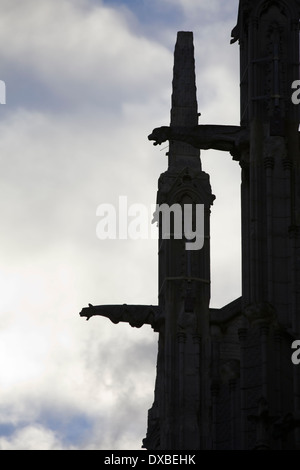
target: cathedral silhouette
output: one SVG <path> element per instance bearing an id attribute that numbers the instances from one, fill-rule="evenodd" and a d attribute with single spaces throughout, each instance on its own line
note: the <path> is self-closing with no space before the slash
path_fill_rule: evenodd
<path id="1" fill-rule="evenodd" d="M 163 236 L 161 214 L 157 215 L 159 230 L 158 254 L 159 266 L 158 305 L 102 305 L 83 308 L 79 315 L 89 318 L 95 315 L 107 316 L 115 323 L 123 320 L 136 328 L 149 323 L 159 335 L 154 403 L 148 413 L 148 430 L 141 446 L 149 450 L 300 450 L 300 370 L 297 366 L 297 349 L 300 345 L 300 289 L 300 187 L 299 108 L 292 100 L 292 84 L 299 79 L 299 34 L 300 0 L 240 0 L 237 24 L 232 32 L 232 43 L 238 43 L 240 52 L 240 126 L 200 125 L 196 92 L 193 32 L 178 32 L 175 49 L 170 127 L 156 127 L 148 137 L 157 145 L 169 140 L 168 167 L 158 180 L 157 205 L 192 207 L 194 216 L 198 204 L 204 206 L 204 243 L 201 249 L 187 250 L 185 237 L 177 238 L 172 220 L 169 239 Z M 220 309 L 210 308 L 210 218 L 214 200 L 208 176 L 201 168 L 200 149 L 216 149 L 224 152 L 224 158 L 232 158 L 241 169 L 242 279 L 242 296 Z"/>

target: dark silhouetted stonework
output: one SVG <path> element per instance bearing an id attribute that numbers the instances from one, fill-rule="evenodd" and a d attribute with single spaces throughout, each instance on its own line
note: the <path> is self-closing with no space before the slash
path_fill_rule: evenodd
<path id="1" fill-rule="evenodd" d="M 170 126 L 155 129 L 148 137 L 157 144 L 169 139 L 168 168 L 159 178 L 156 204 L 204 204 L 205 241 L 202 250 L 186 250 L 184 239 L 163 239 L 160 225 L 158 306 L 101 306 L 82 309 L 81 316 L 103 315 L 115 322 L 128 321 L 133 327 L 149 323 L 159 334 L 156 380 L 153 405 L 148 414 L 148 427 L 143 446 L 148 450 L 296 449 L 300 450 L 300 369 L 291 362 L 292 342 L 300 337 L 300 199 L 299 110 L 291 101 L 293 81 L 299 79 L 299 30 L 300 0 L 240 0 L 238 22 L 232 33 L 232 43 L 238 42 L 240 49 L 241 103 L 241 126 L 203 126 L 198 123 L 193 38 L 192 32 L 179 32 L 175 48 L 172 102 Z M 214 199 L 207 174 L 201 168 L 200 149 L 213 148 L 224 151 L 224 159 L 232 157 L 241 168 L 242 264 L 242 296 L 220 309 L 210 309 L 210 215 Z"/>

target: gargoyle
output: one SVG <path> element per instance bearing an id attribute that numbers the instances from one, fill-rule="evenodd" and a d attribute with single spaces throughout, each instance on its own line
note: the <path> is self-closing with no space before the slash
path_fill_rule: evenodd
<path id="1" fill-rule="evenodd" d="M 121 305 L 106 305 L 94 306 L 89 303 L 89 307 L 83 308 L 80 313 L 80 316 L 85 317 L 88 321 L 93 316 L 98 315 L 109 318 L 114 323 L 125 322 L 130 324 L 130 326 L 140 328 L 142 325 L 147 324 L 151 325 L 154 329 L 159 326 L 164 319 L 163 315 L 159 306 L 135 305 L 129 305 L 125 304 Z"/>
<path id="2" fill-rule="evenodd" d="M 154 145 L 159 145 L 168 140 L 178 141 L 187 143 L 198 149 L 212 149 L 230 152 L 234 158 L 240 150 L 248 145 L 249 141 L 249 131 L 243 127 L 237 126 L 215 125 L 197 125 L 199 126 L 188 127 L 164 126 L 154 129 L 148 137 L 149 140 L 154 141 Z"/>

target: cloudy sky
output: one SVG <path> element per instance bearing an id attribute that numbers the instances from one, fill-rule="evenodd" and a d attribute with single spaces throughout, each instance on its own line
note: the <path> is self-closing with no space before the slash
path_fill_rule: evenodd
<path id="1" fill-rule="evenodd" d="M 135 330 L 125 324 L 113 325 L 108 319 L 96 317 L 87 322 L 78 314 L 86 304 L 129 303 L 157 304 L 157 240 L 99 240 L 96 235 L 97 207 L 102 203 L 118 204 L 119 196 L 127 196 L 129 204 L 140 203 L 150 208 L 155 203 L 158 177 L 168 167 L 164 147 L 154 147 L 146 138 L 153 128 L 169 124 L 173 55 L 177 31 L 194 31 L 198 102 L 202 124 L 239 124 L 239 87 L 238 44 L 230 45 L 230 33 L 236 23 L 238 0 L 72 0 L 0 0 L 0 79 L 6 83 L 6 104 L 0 104 L 1 219 L 0 272 L 0 449 L 139 449 L 147 428 L 147 410 L 152 406 L 158 337 L 148 325 Z M 212 189 L 217 198 L 212 209 L 212 307 L 220 307 L 240 296 L 240 260 L 239 167 L 228 154 L 212 151 L 201 152 L 203 169 L 211 175 Z"/>

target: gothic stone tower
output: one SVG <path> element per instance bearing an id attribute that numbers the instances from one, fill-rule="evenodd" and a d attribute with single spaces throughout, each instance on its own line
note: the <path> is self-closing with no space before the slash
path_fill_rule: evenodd
<path id="1" fill-rule="evenodd" d="M 238 331 L 240 348 L 240 442 L 234 441 L 242 448 L 265 448 L 269 449 L 300 448 L 299 433 L 294 430 L 299 411 L 299 372 L 291 361 L 291 346 L 293 339 L 300 337 L 300 225 L 299 122 L 299 110 L 291 101 L 291 86 L 293 81 L 299 77 L 299 26 L 300 2 L 295 0 L 279 1 L 240 1 L 237 27 L 233 31 L 233 42 L 239 40 L 240 50 L 241 101 L 241 125 L 249 130 L 249 147 L 240 152 L 239 158 L 242 171 L 241 200 L 242 208 L 242 322 Z"/>
<path id="2" fill-rule="evenodd" d="M 168 169 L 159 178 L 157 205 L 192 207 L 194 226 L 196 218 L 195 208 L 200 205 L 204 208 L 204 244 L 200 250 L 186 250 L 186 238 L 176 236 L 175 218 L 169 229 L 169 238 L 165 237 L 160 213 L 156 214 L 159 227 L 159 268 L 158 305 L 99 305 L 82 309 L 80 315 L 89 318 L 95 315 L 108 316 L 115 324 L 122 320 L 137 328 L 149 323 L 159 334 L 156 381 L 153 405 L 148 414 L 148 430 L 142 445 L 147 449 L 165 450 L 262 449 L 286 450 L 300 449 L 300 372 L 291 360 L 293 340 L 300 340 L 300 166 L 298 107 L 291 102 L 292 83 L 299 78 L 299 32 L 300 0 L 240 0 L 237 25 L 232 32 L 232 43 L 239 41 L 241 80 L 241 126 L 198 125 L 192 33 L 178 33 L 175 50 L 171 121 L 170 126 L 155 129 L 149 137 L 156 145 L 169 140 Z M 218 149 L 230 154 L 241 168 L 242 268 L 242 296 L 220 309 L 210 308 L 210 238 L 209 217 L 214 197 L 211 192 L 208 175 L 202 171 L 199 149 Z"/>
<path id="3" fill-rule="evenodd" d="M 200 384 L 206 383 L 205 390 L 200 388 L 200 420 L 203 432 L 198 445 L 203 449 L 300 449 L 299 432 L 300 415 L 299 372 L 291 360 L 293 340 L 300 338 L 300 230 L 299 125 L 298 110 L 291 100 L 293 81 L 299 79 L 299 29 L 300 1 L 292 0 L 240 0 L 238 22 L 232 33 L 232 43 L 239 41 L 241 78 L 241 126 L 193 126 L 162 128 L 155 129 L 149 138 L 159 143 L 167 139 L 188 143 L 199 149 L 213 148 L 229 152 L 240 165 L 242 174 L 241 195 L 242 241 L 242 296 L 223 308 L 209 310 L 209 319 L 199 331 L 200 343 L 207 346 L 200 350 L 201 364 L 207 364 L 200 372 Z M 210 393 L 205 393 L 209 385 Z"/>
<path id="4" fill-rule="evenodd" d="M 126 322 L 136 328 L 149 323 L 155 332 L 159 332 L 156 381 L 153 407 L 149 410 L 147 434 L 142 445 L 147 449 L 193 449 L 210 448 L 211 443 L 210 428 L 211 415 L 209 406 L 210 400 L 210 381 L 202 379 L 210 375 L 210 344 L 209 321 L 210 283 L 210 208 L 215 198 L 212 194 L 208 175 L 202 171 L 199 150 L 188 143 L 170 139 L 167 170 L 159 177 L 157 197 L 157 209 L 154 215 L 159 227 L 159 274 L 158 297 L 159 301 L 157 306 L 138 305 L 102 305 L 83 308 L 80 315 L 88 319 L 96 315 L 107 317 L 115 323 Z M 192 32 L 179 32 L 175 48 L 171 120 L 171 129 L 197 127 L 198 119 L 196 92 L 193 36 Z M 166 233 L 164 226 L 166 212 L 162 212 L 163 208 L 167 208 L 170 223 Z M 196 234 L 199 227 L 202 234 L 199 247 Z M 180 219 L 176 221 L 176 206 Z M 189 218 L 188 231 L 184 224 Z M 201 210 L 201 217 L 197 216 L 199 206 Z"/>
<path id="5" fill-rule="evenodd" d="M 200 379 L 208 374 L 207 357 L 201 353 L 209 341 L 210 261 L 210 239 L 209 230 L 210 207 L 214 199 L 212 194 L 208 175 L 201 170 L 200 152 L 189 144 L 170 139 L 168 158 L 169 162 L 167 171 L 160 176 L 158 185 L 157 206 L 173 208 L 177 203 L 182 209 L 182 220 L 186 210 L 190 206 L 195 230 L 200 228 L 196 226 L 196 207 L 202 204 L 204 211 L 204 244 L 202 249 L 187 249 L 188 240 L 184 237 L 175 238 L 175 219 L 171 228 L 171 238 L 164 237 L 162 216 L 158 217 L 159 228 L 159 305 L 164 317 L 164 324 L 160 327 L 155 402 L 149 413 L 148 433 L 143 445 L 149 449 L 200 449 L 202 441 L 206 440 L 207 423 L 209 417 L 201 397 L 209 394 L 208 383 Z M 193 34 L 189 32 L 178 32 L 174 56 L 173 86 L 171 116 L 171 127 L 182 126 L 197 126 L 198 120 L 196 93 Z"/>

